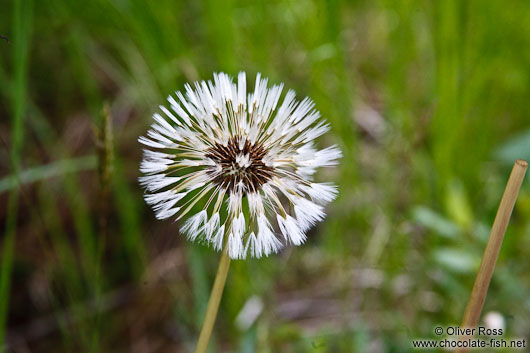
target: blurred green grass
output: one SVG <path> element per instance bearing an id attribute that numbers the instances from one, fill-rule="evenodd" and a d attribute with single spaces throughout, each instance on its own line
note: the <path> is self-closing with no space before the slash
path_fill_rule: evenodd
<path id="1" fill-rule="evenodd" d="M 408 352 L 411 337 L 431 337 L 434 325 L 459 323 L 509 169 L 515 158 L 529 156 L 530 36 L 530 5 L 523 1 L 304 1 L 95 1 L 88 2 L 15 0 L 4 5 L 0 15 L 0 30 L 11 42 L 0 41 L 0 137 L 4 147 L 0 153 L 1 217 L 5 231 L 0 243 L 0 348 L 3 337 L 8 351 L 191 351 L 201 322 L 219 254 L 181 239 L 172 222 L 157 222 L 142 200 L 136 180 L 142 147 L 135 140 L 149 127 L 151 115 L 166 96 L 190 81 L 210 78 L 214 71 L 247 71 L 250 82 L 257 72 L 296 90 L 299 97 L 309 95 L 333 127 L 325 142 L 340 144 L 345 156 L 339 168 L 325 173 L 340 185 L 340 198 L 329 207 L 327 221 L 312 232 L 308 244 L 268 259 L 240 261 L 233 263 L 216 328 L 212 352 Z M 529 335 L 529 302 L 530 190 L 526 182 L 516 207 L 483 312 L 498 311 L 505 317 L 508 337 Z M 105 158 L 93 160 L 101 145 L 97 133 L 105 126 L 102 112 L 106 101 L 111 105 L 113 154 L 110 178 L 101 185 L 99 173 Z M 254 295 L 264 303 L 263 313 L 248 329 L 241 329 L 234 323 L 244 305 Z"/>

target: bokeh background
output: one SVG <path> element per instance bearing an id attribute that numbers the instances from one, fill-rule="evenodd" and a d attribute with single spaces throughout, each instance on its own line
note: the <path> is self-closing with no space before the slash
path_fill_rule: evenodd
<path id="1" fill-rule="evenodd" d="M 340 198 L 328 207 L 329 218 L 311 232 L 307 244 L 264 260 L 233 261 L 211 345 L 211 352 L 410 352 L 412 337 L 434 337 L 433 327 L 459 324 L 513 160 L 530 157 L 530 4 L 526 1 L 383 1 L 157 1 L 123 0 L 62 1 L 2 0 L 0 16 L 0 80 L 0 258 L 0 350 L 12 352 L 193 352 L 220 254 L 185 240 L 171 221 L 157 221 L 143 201 L 137 178 L 142 149 L 136 138 L 145 133 L 159 104 L 189 81 L 211 78 L 214 71 L 246 71 L 251 85 L 257 72 L 296 91 L 299 98 L 310 96 L 333 127 L 320 144 L 337 143 L 345 153 L 340 167 L 322 172 L 316 179 L 334 179 L 340 186 Z M 483 312 L 506 326 L 506 337 L 530 337 L 530 183 L 525 183 L 516 206 Z"/>

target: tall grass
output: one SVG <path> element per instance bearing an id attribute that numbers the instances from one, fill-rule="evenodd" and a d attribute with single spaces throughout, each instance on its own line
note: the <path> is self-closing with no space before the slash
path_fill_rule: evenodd
<path id="1" fill-rule="evenodd" d="M 26 112 L 26 95 L 28 64 L 28 56 L 29 44 L 32 22 L 32 1 L 14 1 L 13 12 L 13 66 L 12 101 L 12 120 L 10 153 L 11 169 L 13 175 L 18 179 L 21 163 L 24 132 L 24 119 Z M 4 345 L 6 321 L 9 306 L 10 286 L 14 257 L 17 223 L 19 211 L 19 187 L 15 186 L 9 194 L 5 230 L 1 253 L 2 253 L 0 272 L 0 350 Z"/>

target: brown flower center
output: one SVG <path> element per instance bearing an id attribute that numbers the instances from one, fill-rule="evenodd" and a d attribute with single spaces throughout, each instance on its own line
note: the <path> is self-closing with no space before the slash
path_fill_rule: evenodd
<path id="1" fill-rule="evenodd" d="M 232 191 L 241 181 L 249 192 L 255 192 L 264 184 L 273 178 L 273 168 L 264 164 L 263 158 L 268 151 L 260 144 L 253 144 L 245 138 L 240 136 L 234 136 L 228 140 L 227 146 L 218 143 L 206 151 L 205 157 L 213 160 L 217 165 L 221 167 L 221 174 L 212 171 L 212 175 L 215 175 L 213 181 L 219 185 L 224 186 L 228 191 Z"/>

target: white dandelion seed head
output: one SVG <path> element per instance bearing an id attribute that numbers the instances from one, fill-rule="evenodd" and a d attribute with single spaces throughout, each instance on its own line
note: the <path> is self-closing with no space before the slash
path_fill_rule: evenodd
<path id="1" fill-rule="evenodd" d="M 236 84 L 226 73 L 214 74 L 213 81 L 204 81 L 185 86 L 185 94 L 176 91 L 176 97 L 168 96 L 168 106 L 160 106 L 160 112 L 153 115 L 154 122 L 146 136 L 139 137 L 139 142 L 146 146 L 140 170 L 144 175 L 138 179 L 145 190 L 145 201 L 152 206 L 158 219 L 174 218 L 182 221 L 181 232 L 191 240 L 207 243 L 218 251 L 224 248 L 232 259 L 241 259 L 250 256 L 259 258 L 279 251 L 286 244 L 302 245 L 306 239 L 306 232 L 325 217 L 324 206 L 336 197 L 338 189 L 331 183 L 316 183 L 311 179 L 318 168 L 336 165 L 342 153 L 336 145 L 318 151 L 313 141 L 329 130 L 329 126 L 314 108 L 314 104 L 308 97 L 301 101 L 296 101 L 294 91 L 289 90 L 281 102 L 282 85 L 267 86 L 268 80 L 257 76 L 253 92 L 247 94 L 245 73 L 239 73 Z"/>

